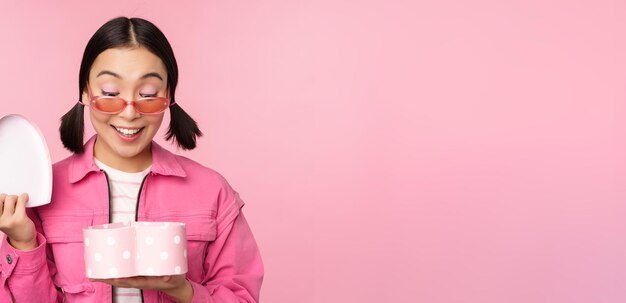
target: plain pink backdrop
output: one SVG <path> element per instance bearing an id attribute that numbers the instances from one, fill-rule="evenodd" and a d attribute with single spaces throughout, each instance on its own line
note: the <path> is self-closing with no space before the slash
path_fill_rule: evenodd
<path id="1" fill-rule="evenodd" d="M 60 118 L 77 100 L 78 67 L 87 40 L 100 25 L 118 15 L 145 17 L 160 26 L 173 46 L 181 69 L 177 101 L 197 120 L 204 133 L 195 151 L 181 153 L 223 173 L 247 203 L 245 210 L 263 254 L 267 274 L 262 291 L 262 302 L 380 302 L 475 303 L 626 302 L 626 101 L 626 2 L 603 0 L 569 1 L 486 0 L 400 1 L 278 1 L 7 1 L 0 2 L 0 84 L 2 91 L 0 114 L 22 113 L 42 127 L 55 162 L 69 155 L 62 147 L 57 130 Z"/>

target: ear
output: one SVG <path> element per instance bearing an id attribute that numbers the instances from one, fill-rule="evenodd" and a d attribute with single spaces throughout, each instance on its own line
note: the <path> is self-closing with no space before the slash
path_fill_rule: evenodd
<path id="1" fill-rule="evenodd" d="M 89 98 L 88 95 L 87 91 L 83 91 L 82 95 L 81 96 L 81 103 L 85 106 L 90 106 Z"/>

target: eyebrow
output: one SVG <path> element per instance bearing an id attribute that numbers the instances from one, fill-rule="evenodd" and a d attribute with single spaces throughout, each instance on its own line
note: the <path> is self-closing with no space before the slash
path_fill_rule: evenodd
<path id="1" fill-rule="evenodd" d="M 102 70 L 104 71 L 99 72 L 97 76 L 95 77 L 98 77 L 102 75 L 110 75 L 115 77 L 119 79 L 123 79 L 120 75 L 111 71 L 106 70 Z M 160 74 L 159 74 L 155 72 L 151 72 L 144 75 L 139 79 L 143 79 L 141 80 L 151 77 L 155 77 L 163 81 L 163 79 Z"/>

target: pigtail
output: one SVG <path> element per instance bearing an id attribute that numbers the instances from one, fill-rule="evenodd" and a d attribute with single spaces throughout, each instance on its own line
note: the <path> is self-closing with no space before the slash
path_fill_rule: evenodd
<path id="1" fill-rule="evenodd" d="M 84 152 L 83 140 L 84 134 L 84 114 L 83 105 L 80 103 L 76 103 L 74 107 L 61 117 L 61 125 L 59 129 L 62 142 L 65 148 L 75 153 L 80 154 Z"/>
<path id="2" fill-rule="evenodd" d="M 171 118 L 169 128 L 166 134 L 166 139 L 169 140 L 175 138 L 178 145 L 179 146 L 186 150 L 190 150 L 196 148 L 196 138 L 202 136 L 202 133 L 199 129 L 195 120 L 193 120 L 176 102 L 169 107 Z"/>

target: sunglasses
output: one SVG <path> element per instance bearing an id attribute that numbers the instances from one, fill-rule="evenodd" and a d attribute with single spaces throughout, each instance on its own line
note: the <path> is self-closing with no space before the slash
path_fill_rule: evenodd
<path id="1" fill-rule="evenodd" d="M 88 82 L 87 84 L 87 88 L 89 96 L 89 101 L 91 108 L 100 113 L 107 114 L 117 114 L 123 111 L 129 105 L 133 106 L 138 113 L 145 115 L 155 115 L 164 112 L 167 108 L 176 102 L 170 103 L 170 99 L 163 97 L 146 97 L 131 101 L 126 100 L 116 96 L 93 96 Z M 79 103 L 84 103 L 80 100 Z"/>

